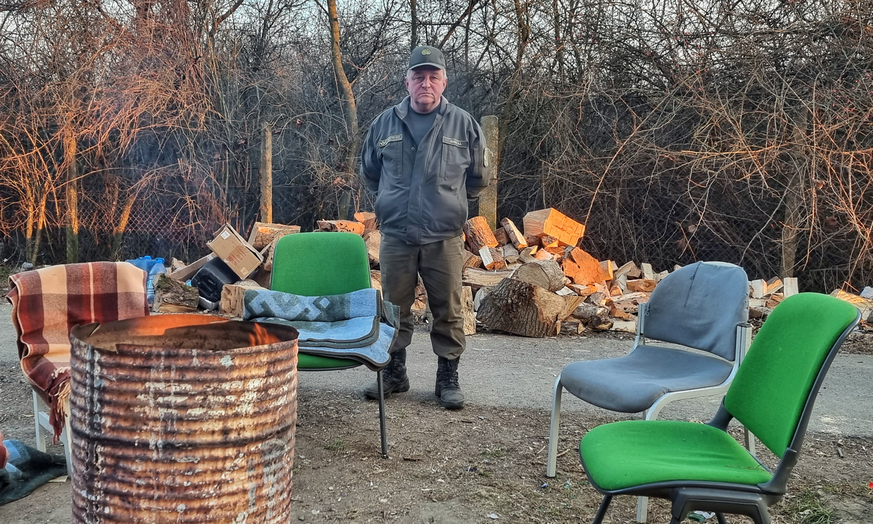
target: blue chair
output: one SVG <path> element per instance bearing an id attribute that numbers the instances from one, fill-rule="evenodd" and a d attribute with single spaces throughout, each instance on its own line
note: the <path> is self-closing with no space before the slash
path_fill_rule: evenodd
<path id="1" fill-rule="evenodd" d="M 651 294 L 648 302 L 640 306 L 636 338 L 630 353 L 618 358 L 574 362 L 564 368 L 555 383 L 551 419 L 546 476 L 555 477 L 562 390 L 566 390 L 578 398 L 605 409 L 628 413 L 645 412 L 645 420 L 655 419 L 666 404 L 675 400 L 722 394 L 726 391 L 737 371 L 749 341 L 748 310 L 748 280 L 745 271 L 736 265 L 718 262 L 698 262 L 674 271 L 662 280 Z M 647 499 L 640 498 L 637 521 L 646 522 Z M 653 339 L 670 345 L 651 345 Z"/>

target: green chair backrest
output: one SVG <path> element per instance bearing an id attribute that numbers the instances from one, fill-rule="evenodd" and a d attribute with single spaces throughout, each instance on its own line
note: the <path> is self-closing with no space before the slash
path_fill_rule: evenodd
<path id="1" fill-rule="evenodd" d="M 780 459 L 791 442 L 816 379 L 830 351 L 846 329 L 854 323 L 858 315 L 858 309 L 846 302 L 826 295 L 812 293 L 802 293 L 786 299 L 773 310 L 754 339 L 724 400 L 725 408 Z"/>
<path id="2" fill-rule="evenodd" d="M 284 292 L 307 296 L 337 295 L 371 287 L 368 256 L 365 243 L 358 234 L 342 232 L 312 232 L 286 235 L 279 240 L 275 249 L 272 272 L 271 289 Z"/>

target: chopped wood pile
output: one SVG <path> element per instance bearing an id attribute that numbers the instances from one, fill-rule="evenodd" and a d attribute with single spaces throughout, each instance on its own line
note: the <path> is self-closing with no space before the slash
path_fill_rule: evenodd
<path id="1" fill-rule="evenodd" d="M 670 273 L 665 270 L 656 272 L 651 264 L 629 261 L 619 266 L 613 260 L 600 260 L 578 247 L 586 227 L 554 209 L 548 208 L 531 212 L 524 216 L 522 230 L 508 218 L 502 219 L 498 228 L 493 231 L 484 217 L 471 217 L 464 226 L 465 259 L 463 272 L 464 324 L 466 334 L 474 334 L 478 325 L 494 330 L 530 337 L 540 337 L 608 330 L 635 333 L 639 306 L 646 303 L 659 282 Z M 246 245 L 262 254 L 263 262 L 249 278 L 223 284 L 220 301 L 211 304 L 200 297 L 200 308 L 217 309 L 228 316 L 241 316 L 244 290 L 254 287 L 269 288 L 273 254 L 277 240 L 285 235 L 300 232 L 300 226 L 256 223 Z M 153 310 L 162 312 L 189 311 L 195 308 L 190 287 L 181 284 L 216 255 L 212 254 L 188 266 L 174 260 L 169 273 L 180 285 L 161 279 Z M 379 255 L 381 237 L 373 212 L 359 212 L 350 220 L 318 220 L 318 231 L 344 231 L 361 235 L 367 247 L 373 287 L 380 288 Z M 750 319 L 764 318 L 786 297 L 798 292 L 797 278 L 749 281 Z M 860 296 L 837 290 L 830 294 L 857 305 L 865 321 L 873 322 L 873 288 L 866 288 Z M 420 280 L 412 313 L 422 323 L 430 320 L 425 289 Z"/>

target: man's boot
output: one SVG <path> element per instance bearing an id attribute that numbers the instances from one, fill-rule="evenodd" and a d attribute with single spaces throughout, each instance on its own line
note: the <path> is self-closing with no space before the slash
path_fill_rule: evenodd
<path id="1" fill-rule="evenodd" d="M 440 404 L 447 409 L 459 409 L 463 408 L 464 396 L 460 389 L 458 377 L 458 372 L 459 358 L 452 360 L 442 357 L 438 357 L 438 366 L 435 390 L 435 394 L 440 400 Z"/>
<path id="2" fill-rule="evenodd" d="M 409 391 L 410 387 L 407 374 L 406 361 L 407 350 L 405 348 L 397 350 L 391 354 L 391 360 L 382 373 L 383 379 L 383 394 L 386 396 L 391 393 L 397 393 Z M 364 391 L 364 395 L 369 399 L 379 400 L 378 383 L 374 383 Z"/>

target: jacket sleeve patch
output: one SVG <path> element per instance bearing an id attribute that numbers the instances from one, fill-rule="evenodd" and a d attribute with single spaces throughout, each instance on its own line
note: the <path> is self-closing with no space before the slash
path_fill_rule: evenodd
<path id="1" fill-rule="evenodd" d="M 402 141 L 402 134 L 395 134 L 397 135 L 392 135 L 385 138 L 379 141 L 378 145 L 380 148 L 384 148 L 389 144 L 393 142 Z"/>

